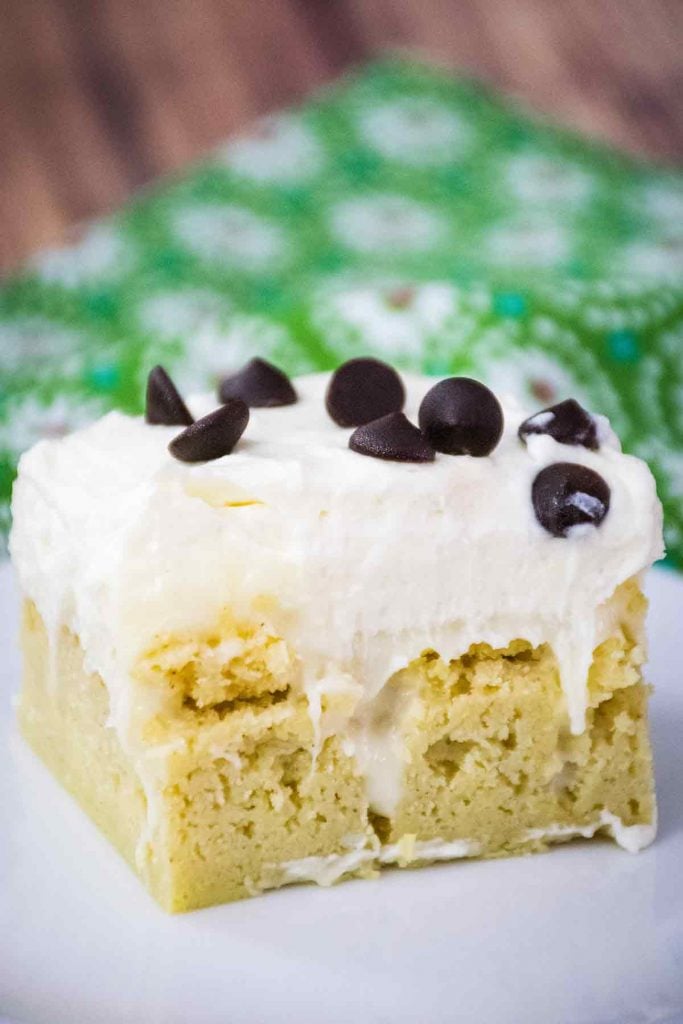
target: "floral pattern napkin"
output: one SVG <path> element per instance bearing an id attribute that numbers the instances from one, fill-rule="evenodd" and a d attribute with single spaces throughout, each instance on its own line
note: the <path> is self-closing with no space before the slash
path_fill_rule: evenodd
<path id="1" fill-rule="evenodd" d="M 316 95 L 300 109 L 267 117 L 217 149 L 187 173 L 143 194 L 108 220 L 89 226 L 71 246 L 41 253 L 0 291 L 0 535 L 8 529 L 11 485 L 19 453 L 42 436 L 58 436 L 116 406 L 139 412 L 147 370 L 163 362 L 185 392 L 214 387 L 221 375 L 257 353 L 294 372 L 332 367 L 355 353 L 375 354 L 403 367 L 434 373 L 469 373 L 540 408 L 569 395 L 610 417 L 626 449 L 648 459 L 657 477 L 666 516 L 666 535 L 670 564 L 683 566 L 683 174 L 643 165 L 539 121 L 473 84 L 408 60 L 386 59 Z"/>

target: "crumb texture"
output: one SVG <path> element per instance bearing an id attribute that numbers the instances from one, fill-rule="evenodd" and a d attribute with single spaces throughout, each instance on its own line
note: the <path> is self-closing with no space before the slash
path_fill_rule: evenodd
<path id="1" fill-rule="evenodd" d="M 442 859 L 535 852 L 574 836 L 614 831 L 610 824 L 647 827 L 655 817 L 641 638 L 645 601 L 633 580 L 613 596 L 614 630 L 595 651 L 588 681 L 589 703 L 585 732 L 573 736 L 553 652 L 518 639 L 502 650 L 478 643 L 456 660 L 444 661 L 436 651 L 426 651 L 389 679 L 364 721 L 381 730 L 393 729 L 402 752 L 399 797 L 388 814 L 376 809 L 354 745 L 359 712 L 357 697 L 343 690 L 325 693 L 316 717 L 299 685 L 296 654 L 267 627 L 246 627 L 226 615 L 203 635 L 166 637 L 137 664 L 133 692 L 149 696 L 150 713 L 134 742 L 123 744 L 108 723 L 108 692 L 101 678 L 85 671 L 79 639 L 64 629 L 52 643 L 33 604 L 25 602 L 23 629 L 25 672 L 20 709 L 21 727 L 30 744 L 102 829 L 166 909 L 180 911 L 246 897 L 290 882 L 315 881 L 323 885 L 351 875 L 372 876 L 384 864 L 412 865 Z M 385 711 L 398 705 L 411 711 L 387 723 Z"/>

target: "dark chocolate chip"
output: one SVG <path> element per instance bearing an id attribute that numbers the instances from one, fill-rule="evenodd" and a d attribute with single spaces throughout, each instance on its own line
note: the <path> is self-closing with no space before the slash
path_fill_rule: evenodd
<path id="1" fill-rule="evenodd" d="M 539 472 L 532 485 L 532 502 L 537 521 L 554 537 L 565 537 L 573 527 L 586 524 L 598 527 L 610 509 L 610 488 L 604 479 L 592 469 L 576 463 L 554 463 Z"/>
<path id="2" fill-rule="evenodd" d="M 547 434 L 560 443 L 570 445 L 580 445 L 593 450 L 598 449 L 597 429 L 595 419 L 575 400 L 570 398 L 535 414 L 521 424 L 518 431 L 519 438 L 525 443 L 528 436 L 534 434 Z"/>
<path id="3" fill-rule="evenodd" d="M 241 399 L 236 398 L 229 400 L 222 406 L 190 425 L 169 443 L 168 449 L 173 456 L 183 462 L 200 462 L 213 460 L 231 453 L 246 428 L 249 418 L 249 409 Z"/>
<path id="4" fill-rule="evenodd" d="M 405 391 L 400 377 L 394 369 L 381 361 L 370 357 L 351 359 L 340 366 L 331 376 L 326 395 L 326 408 L 332 419 L 342 427 L 359 426 L 381 418 L 393 412 L 401 411 L 405 401 Z"/>
<path id="5" fill-rule="evenodd" d="M 402 412 L 392 412 L 374 421 L 357 427 L 349 438 L 349 447 L 355 452 L 373 457 L 392 461 L 421 463 L 433 461 L 436 455 L 418 428 L 410 422 Z"/>
<path id="6" fill-rule="evenodd" d="M 491 453 L 498 443 L 503 431 L 503 412 L 495 395 L 483 383 L 464 377 L 452 377 L 439 382 L 430 389 L 422 400 L 418 415 L 420 427 L 433 448 L 437 451 L 453 455 L 468 455 L 482 457 Z"/>
<path id="7" fill-rule="evenodd" d="M 222 381 L 219 388 L 219 398 L 222 403 L 232 398 L 240 398 L 250 407 L 274 407 L 294 404 L 297 400 L 297 395 L 287 375 L 270 363 L 260 358 L 253 358 L 240 371 Z"/>
<path id="8" fill-rule="evenodd" d="M 147 382 L 146 399 L 146 421 L 151 424 L 175 426 L 187 426 L 193 423 L 193 418 L 170 377 L 161 365 L 157 365 L 149 373 Z"/>

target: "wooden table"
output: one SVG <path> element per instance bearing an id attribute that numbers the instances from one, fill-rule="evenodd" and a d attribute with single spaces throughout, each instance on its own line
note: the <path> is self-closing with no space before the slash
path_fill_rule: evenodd
<path id="1" fill-rule="evenodd" d="M 112 209 L 147 181 L 187 163 L 255 115 L 296 101 L 346 68 L 390 47 L 409 47 L 439 62 L 491 81 L 567 124 L 608 139 L 628 150 L 672 162 L 683 152 L 683 0 L 0 0 L 0 270 L 11 268 L 35 248 L 61 240 L 69 224 Z"/>

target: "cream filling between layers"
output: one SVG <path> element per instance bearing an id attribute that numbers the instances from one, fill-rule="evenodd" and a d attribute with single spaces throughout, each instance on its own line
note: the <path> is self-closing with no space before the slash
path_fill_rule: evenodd
<path id="1" fill-rule="evenodd" d="M 538 434 L 522 445 L 515 432 L 529 412 L 504 399 L 505 431 L 498 448 L 488 458 L 438 456 L 432 465 L 411 465 L 366 458 L 348 450 L 349 431 L 334 425 L 323 408 L 328 375 L 314 375 L 294 381 L 301 400 L 292 406 L 253 411 L 245 436 L 231 455 L 207 464 L 184 465 L 171 458 L 166 447 L 179 428 L 150 427 L 141 420 L 114 413 L 64 439 L 42 442 L 22 457 L 15 489 L 11 551 L 23 590 L 35 603 L 52 636 L 64 625 L 79 637 L 89 670 L 99 672 L 110 692 L 111 722 L 151 792 L 157 772 L 140 740 L 140 729 L 164 697 L 133 681 L 135 662 L 164 637 L 213 625 L 226 607 L 241 621 L 265 622 L 297 652 L 315 727 L 316 751 L 329 725 L 319 713 L 326 694 L 347 687 L 357 705 L 343 742 L 366 775 L 372 808 L 388 814 L 399 799 L 402 767 L 401 720 L 412 709 L 399 699 L 384 717 L 377 714 L 386 680 L 426 649 L 435 649 L 446 661 L 461 656 L 472 644 L 485 642 L 498 649 L 521 637 L 535 646 L 547 643 L 555 653 L 573 732 L 584 730 L 587 674 L 594 649 L 614 628 L 608 600 L 620 583 L 642 571 L 661 554 L 661 512 L 650 472 L 643 462 L 624 454 L 604 421 L 599 452 L 561 445 Z M 601 473 L 611 489 L 611 509 L 601 526 L 565 539 L 552 538 L 534 519 L 530 485 L 540 469 L 554 461 L 577 461 Z M 407 376 L 407 414 L 412 418 L 434 379 Z M 204 396 L 189 401 L 195 416 L 211 410 L 216 401 Z"/>
<path id="2" fill-rule="evenodd" d="M 312 882 L 322 886 L 330 886 L 344 876 L 376 861 L 382 867 L 395 864 L 402 866 L 428 861 L 439 862 L 478 856 L 481 852 L 481 843 L 464 839 L 450 841 L 439 839 L 420 841 L 412 834 L 406 834 L 397 843 L 378 846 L 363 835 L 346 837 L 347 852 L 322 856 L 312 856 L 267 866 L 280 872 L 277 884 Z M 600 829 L 605 829 L 620 847 L 630 853 L 638 853 L 652 843 L 656 834 L 656 819 L 652 824 L 627 826 L 618 817 L 603 808 L 597 821 L 585 826 L 551 825 L 545 828 L 528 830 L 522 837 L 523 841 L 546 840 L 550 842 L 575 838 L 592 838 Z"/>

